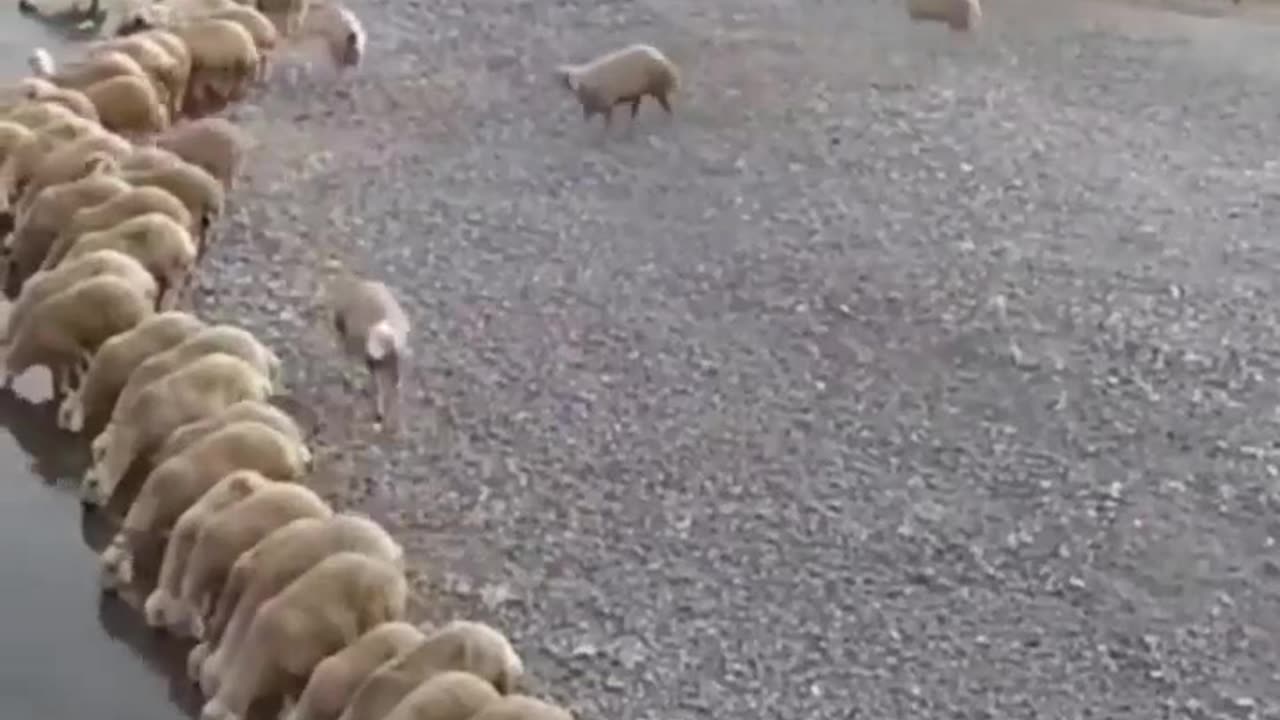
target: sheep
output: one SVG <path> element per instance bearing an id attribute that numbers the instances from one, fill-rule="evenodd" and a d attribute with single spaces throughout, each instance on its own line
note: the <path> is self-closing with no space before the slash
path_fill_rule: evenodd
<path id="1" fill-rule="evenodd" d="M 606 132 L 611 125 L 612 111 L 616 105 L 630 103 L 633 122 L 644 96 L 653 96 L 668 114 L 672 114 L 669 96 L 679 88 L 680 78 L 677 68 L 662 52 L 652 46 L 644 44 L 633 44 L 578 65 L 565 64 L 557 67 L 555 72 L 565 87 L 575 94 L 582 107 L 584 119 L 589 121 L 595 114 L 603 114 Z"/>
<path id="2" fill-rule="evenodd" d="M 189 553 L 171 574 L 172 585 L 158 587 L 148 599 L 145 608 L 146 622 L 153 627 L 170 627 L 180 632 L 184 628 L 197 639 L 203 636 L 202 615 L 214 601 L 235 561 L 271 532 L 299 518 L 329 518 L 334 512 L 327 503 L 305 486 L 289 483 L 273 483 L 226 511 L 219 511 L 205 523 Z"/>
<path id="3" fill-rule="evenodd" d="M 120 529 L 102 555 L 103 587 L 108 590 L 132 582 L 133 558 L 161 544 L 180 516 L 225 475 L 238 470 L 253 470 L 272 480 L 291 481 L 299 479 L 310 470 L 312 457 L 306 446 L 295 442 L 265 425 L 249 421 L 231 424 L 201 440 L 154 469 L 147 476 Z"/>
<path id="4" fill-rule="evenodd" d="M 231 190 L 243 165 L 245 156 L 250 148 L 251 138 L 243 129 L 223 118 L 209 117 L 179 124 L 154 139 L 156 147 L 169 150 L 185 160 L 204 169 L 221 182 L 226 190 Z"/>
<path id="5" fill-rule="evenodd" d="M 523 675 L 523 662 L 504 635 L 489 625 L 472 621 L 454 620 L 423 640 L 418 646 L 375 670 L 354 693 L 340 720 L 381 720 L 413 690 L 434 675 L 450 670 L 467 671 L 491 684 L 501 694 L 512 692 Z"/>
<path id="6" fill-rule="evenodd" d="M 36 88 L 35 84 L 29 78 L 26 82 L 28 89 L 25 95 L 28 99 L 5 111 L 2 119 L 33 130 L 42 126 L 58 120 L 64 120 L 80 117 L 62 104 L 53 102 L 30 99 Z"/>
<path id="7" fill-rule="evenodd" d="M 347 6 L 335 0 L 316 0 L 308 9 L 298 31 L 299 38 L 314 38 L 322 44 L 333 67 L 339 70 L 359 66 L 366 54 L 367 34 L 361 21 Z"/>
<path id="8" fill-rule="evenodd" d="M 158 574 L 156 590 L 152 593 L 162 593 L 170 598 L 180 590 L 181 569 L 205 526 L 212 518 L 223 510 L 239 504 L 259 491 L 276 482 L 253 470 L 242 469 L 226 474 L 178 517 L 166 543 Z"/>
<path id="9" fill-rule="evenodd" d="M 964 31 L 976 29 L 980 23 L 982 14 L 979 0 L 906 0 L 908 16 L 914 21 L 927 21 L 944 22 L 954 31 Z"/>
<path id="10" fill-rule="evenodd" d="M 281 36 L 287 37 L 298 33 L 309 11 L 309 0 L 257 0 L 257 9 L 272 21 Z"/>
<path id="11" fill-rule="evenodd" d="M 4 266 L 5 294 L 12 298 L 29 277 L 40 268 L 50 249 L 69 221 L 79 209 L 98 205 L 129 190 L 131 186 L 114 175 L 114 161 L 107 155 L 95 154 L 84 163 L 88 173 L 81 179 L 48 187 L 37 193 L 17 221 L 13 233 L 6 242 L 7 257 Z"/>
<path id="12" fill-rule="evenodd" d="M 384 716 L 385 720 L 468 720 L 484 708 L 502 699 L 492 686 L 472 674 L 458 671 L 448 671 L 432 677 L 408 693 L 403 700 Z"/>
<path id="13" fill-rule="evenodd" d="M 10 154 L 17 148 L 31 142 L 34 133 L 29 129 L 19 124 L 4 120 L 0 120 L 0 167 L 5 164 Z M 10 208 L 5 208 L 0 215 L 0 237 L 6 237 L 13 230 L 15 215 Z"/>
<path id="14" fill-rule="evenodd" d="M 59 263 L 83 235 L 117 226 L 129 219 L 153 213 L 159 213 L 167 216 L 184 228 L 192 228 L 192 218 L 183 203 L 167 191 L 156 187 L 132 187 L 97 205 L 82 208 L 75 212 L 49 249 L 41 264 L 41 269 L 50 269 Z"/>
<path id="15" fill-rule="evenodd" d="M 206 619 L 204 641 L 193 649 L 188 658 L 188 674 L 194 680 L 198 680 L 207 697 L 216 693 L 222 673 L 228 666 L 260 606 L 280 592 L 308 569 L 327 557 L 341 551 L 359 552 L 401 568 L 404 564 L 404 549 L 377 523 L 366 517 L 340 512 L 327 520 L 304 519 L 296 521 L 274 532 L 237 560 L 230 572 L 211 614 Z"/>
<path id="16" fill-rule="evenodd" d="M 123 279 L 140 292 L 144 297 L 154 300 L 158 295 L 158 285 L 148 271 L 132 256 L 110 249 L 105 249 L 98 252 L 85 254 L 75 262 L 68 262 L 54 270 L 37 273 L 26 283 L 10 311 L 2 338 L 5 343 L 11 341 L 32 309 L 46 299 L 84 280 L 101 275 L 114 275 Z"/>
<path id="17" fill-rule="evenodd" d="M 269 427 L 301 444 L 305 443 L 304 434 L 292 417 L 270 404 L 256 401 L 244 401 L 232 405 L 215 415 L 186 424 L 172 431 L 152 457 L 153 464 L 159 465 L 195 442 L 232 423 L 240 421 L 254 421 Z"/>
<path id="18" fill-rule="evenodd" d="M 100 114 L 92 100 L 87 94 L 77 89 L 65 87 L 43 79 L 27 78 L 30 100 L 53 103 L 60 105 L 71 111 L 74 115 L 91 122 L 100 122 Z"/>
<path id="19" fill-rule="evenodd" d="M 48 298 L 31 308 L 24 323 L 18 328 L 6 353 L 4 387 L 10 387 L 15 376 L 38 364 L 48 367 L 54 372 L 54 392 L 60 395 L 68 391 L 74 369 L 88 362 L 101 344 L 114 335 L 127 331 L 152 314 L 154 299 L 146 297 L 132 284 L 117 276 L 103 275 L 84 280 Z"/>
<path id="20" fill-rule="evenodd" d="M 401 621 L 382 623 L 368 631 L 348 647 L 330 656 L 317 665 L 296 703 L 283 717 L 287 720 L 336 720 L 348 704 L 357 687 L 380 666 L 404 654 L 425 639 L 424 629 Z"/>
<path id="21" fill-rule="evenodd" d="M 260 56 L 250 33 L 237 23 L 218 19 L 201 19 L 173 30 L 188 46 L 192 59 L 191 79 L 184 110 L 188 115 L 197 116 L 217 111 L 232 101 L 243 99 L 248 83 L 259 74 Z"/>
<path id="22" fill-rule="evenodd" d="M 232 325 L 221 324 L 206 327 L 172 348 L 149 358 L 139 365 L 130 376 L 121 390 L 111 415 L 111 420 L 124 421 L 133 411 L 134 399 L 154 382 L 205 356 L 216 353 L 232 355 L 248 363 L 269 380 L 274 388 L 283 388 L 281 362 L 277 355 L 259 341 L 252 333 Z M 100 435 L 93 444 L 95 462 L 100 458 L 99 451 L 105 448 L 105 441 Z"/>
<path id="23" fill-rule="evenodd" d="M 147 359 L 181 343 L 206 327 L 202 321 L 190 314 L 178 310 L 155 314 L 127 332 L 118 335 L 105 342 L 94 355 L 79 387 L 65 399 L 58 411 L 58 426 L 69 431 L 94 433 L 107 421 L 118 397 L 132 372 Z"/>
<path id="24" fill-rule="evenodd" d="M 101 52 L 118 52 L 131 56 L 154 79 L 165 88 L 164 95 L 170 120 L 175 121 L 181 112 L 191 72 L 191 57 L 188 49 L 181 39 L 171 33 L 157 29 L 103 41 L 92 46 L 90 53 Z"/>
<path id="25" fill-rule="evenodd" d="M 106 49 L 89 55 L 81 61 L 56 68 L 51 68 L 52 74 L 47 78 L 58 86 L 82 91 L 97 82 L 116 76 L 127 75 L 142 78 L 154 83 L 149 73 L 139 62 L 129 55 L 112 49 Z M 162 85 L 157 85 L 157 92 L 168 90 Z"/>
<path id="26" fill-rule="evenodd" d="M 118 418 L 119 405 L 101 435 L 94 442 L 96 455 L 100 450 L 100 458 L 86 473 L 81 486 L 82 503 L 105 505 L 136 459 L 143 457 L 161 443 L 169 431 L 182 424 L 211 415 L 236 402 L 248 399 L 265 400 L 273 391 L 271 383 L 258 369 L 238 357 L 221 353 L 213 353 L 200 358 L 146 386 L 131 403 L 128 418 Z M 180 455 L 167 462 L 181 460 Z M 192 446 L 187 453 L 196 451 Z"/>
<path id="27" fill-rule="evenodd" d="M 84 91 L 98 111 L 103 127 L 115 132 L 136 137 L 160 132 L 168 127 L 171 120 L 164 100 L 156 90 L 155 85 L 147 78 L 130 75 L 119 75 L 91 84 Z"/>
<path id="28" fill-rule="evenodd" d="M 35 129 L 29 138 L 9 153 L 0 169 L 0 210 L 13 212 L 12 201 L 19 197 L 33 174 L 48 156 L 59 148 L 87 136 L 100 134 L 104 131 L 100 125 L 74 115 L 65 119 L 58 119 Z"/>
<path id="29" fill-rule="evenodd" d="M 482 708 L 480 712 L 470 717 L 469 720 L 574 720 L 573 715 L 566 710 L 538 699 L 523 695 L 508 695 Z M 401 717 L 394 720 L 403 720 Z"/>
<path id="30" fill-rule="evenodd" d="M 146 213 L 126 220 L 111 228 L 81 235 L 67 252 L 62 262 L 102 249 L 114 249 L 133 256 L 149 270 L 161 288 L 156 310 L 174 310 L 196 263 L 197 247 L 187 230 L 171 218 L 161 213 Z"/>
<path id="31" fill-rule="evenodd" d="M 131 153 L 134 148 L 129 141 L 104 129 L 100 129 L 49 152 L 30 175 L 18 200 L 14 205 L 16 213 L 20 215 L 29 207 L 38 193 L 49 186 L 74 181 L 96 170 L 109 170 L 113 172 L 119 168 L 116 162 Z"/>
<path id="32" fill-rule="evenodd" d="M 319 562 L 258 609 L 240 646 L 235 649 L 226 680 L 202 709 L 201 720 L 244 720 L 254 699 L 279 693 L 294 683 L 303 684 L 319 662 L 355 641 L 360 635 L 383 622 L 398 620 L 404 616 L 410 589 L 401 567 L 355 552 L 339 552 Z"/>
<path id="33" fill-rule="evenodd" d="M 221 183 L 203 168 L 188 162 L 170 151 L 155 147 L 137 148 L 133 155 L 120 163 L 120 176 L 135 186 L 153 186 L 165 189 L 183 202 L 192 216 L 197 222 L 198 256 L 202 256 L 206 249 L 208 234 L 213 226 L 223 213 L 225 205 L 225 192 Z"/>
<path id="34" fill-rule="evenodd" d="M 260 81 L 266 78 L 270 54 L 274 52 L 280 39 L 276 26 L 263 14 L 249 6 L 231 3 L 227 6 L 211 12 L 204 17 L 212 19 L 226 20 L 239 24 L 250 34 L 253 39 L 260 58 L 256 79 Z"/>
<path id="35" fill-rule="evenodd" d="M 409 357 L 408 338 L 410 327 L 408 317 L 390 289 L 383 283 L 350 276 L 341 276 L 331 285 L 332 324 L 344 352 L 350 356 L 361 358 L 371 374 L 376 419 L 380 423 L 389 416 L 398 421 L 400 412 L 400 381 L 401 365 Z"/>

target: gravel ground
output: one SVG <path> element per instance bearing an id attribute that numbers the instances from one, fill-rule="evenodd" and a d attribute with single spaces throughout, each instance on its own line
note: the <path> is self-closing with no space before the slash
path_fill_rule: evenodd
<path id="1" fill-rule="evenodd" d="M 1280 718 L 1277 389 L 1276 229 L 1280 176 L 1263 139 L 1277 135 L 1280 29 L 1219 3 L 1191 14 L 1048 0 L 990 0 L 979 37 L 908 24 L 898 3 L 879 1 L 351 0 L 371 30 L 370 65 L 353 81 L 273 88 L 236 114 L 262 139 L 222 242 L 204 269 L 197 304 L 205 315 L 244 322 L 284 352 L 297 404 L 319 421 L 330 492 L 383 519 L 407 542 L 428 615 L 483 617 L 512 633 L 544 692 L 589 719 L 786 718 Z M 379 434 L 342 384 L 365 379 L 340 361 L 316 301 L 329 255 L 398 286 L 417 327 L 406 429 Z M 647 104 L 636 127 L 601 142 L 548 69 L 634 39 L 659 44 L 685 69 L 674 122 Z"/>

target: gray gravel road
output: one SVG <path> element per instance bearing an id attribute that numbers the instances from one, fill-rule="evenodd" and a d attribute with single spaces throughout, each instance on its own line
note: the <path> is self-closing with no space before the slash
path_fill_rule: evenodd
<path id="1" fill-rule="evenodd" d="M 497 622 L 516 638 L 544 692 L 591 719 L 782 718 L 1280 718 L 1280 519 L 1277 286 L 1280 171 L 1273 154 L 1280 123 L 1280 28 L 1256 19 L 1202 17 L 1042 0 L 990 0 L 978 38 L 908 24 L 897 2 L 685 0 L 351 0 L 372 31 L 370 65 L 354 83 L 273 88 L 238 114 L 263 139 L 228 230 L 201 278 L 201 311 L 248 324 L 284 350 L 297 400 L 320 419 L 332 492 L 386 519 L 407 541 L 431 616 L 471 615 Z M 417 325 L 409 426 L 398 436 L 379 435 L 343 385 L 344 370 L 316 302 L 329 254 L 398 286 Z M 663 46 L 685 69 L 674 122 L 646 105 L 637 128 L 600 143 L 548 69 L 634 39 Z"/>

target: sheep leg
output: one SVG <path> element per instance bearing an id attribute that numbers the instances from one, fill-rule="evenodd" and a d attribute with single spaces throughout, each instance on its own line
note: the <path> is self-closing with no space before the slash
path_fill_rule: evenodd
<path id="1" fill-rule="evenodd" d="M 654 95 L 662 107 L 668 115 L 673 115 L 673 111 L 666 93 Z"/>

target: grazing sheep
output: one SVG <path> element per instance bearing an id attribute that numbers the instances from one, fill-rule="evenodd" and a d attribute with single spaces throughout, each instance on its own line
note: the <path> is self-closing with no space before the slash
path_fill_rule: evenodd
<path id="1" fill-rule="evenodd" d="M 102 80 L 122 75 L 129 75 L 150 80 L 150 76 L 140 63 L 129 55 L 114 50 L 106 49 L 86 57 L 82 60 L 56 68 L 48 78 L 52 82 L 61 87 L 82 90 Z"/>
<path id="2" fill-rule="evenodd" d="M 177 454 L 195 442 L 232 423 L 243 421 L 253 421 L 267 426 L 301 444 L 305 444 L 305 436 L 292 417 L 270 404 L 256 401 L 244 401 L 232 405 L 215 415 L 183 425 L 172 431 L 152 457 L 153 463 L 157 465 Z"/>
<path id="3" fill-rule="evenodd" d="M 16 123 L 0 120 L 0 167 L 5 164 L 10 154 L 18 147 L 30 142 L 33 135 L 31 130 Z M 15 214 L 11 208 L 4 208 L 0 213 L 0 238 L 7 238 L 14 226 Z"/>
<path id="4" fill-rule="evenodd" d="M 367 34 L 361 21 L 348 7 L 335 0 L 317 0 L 311 4 L 298 31 L 299 38 L 315 39 L 323 45 L 328 58 L 336 69 L 340 70 L 360 65 L 366 53 Z"/>
<path id="5" fill-rule="evenodd" d="M 184 563 L 174 574 L 180 582 L 157 589 L 146 603 L 146 621 L 153 627 L 167 626 L 199 638 L 203 636 L 203 615 L 216 599 L 234 562 L 271 532 L 297 519 L 330 517 L 334 510 L 314 492 L 301 484 L 275 483 L 262 489 L 229 511 L 220 511 L 206 522 Z"/>
<path id="6" fill-rule="evenodd" d="M 169 126 L 170 118 L 164 100 L 157 91 L 155 86 L 148 78 L 129 75 L 118 75 L 95 83 L 85 89 L 84 93 L 97 109 L 103 127 L 123 135 L 137 137 L 161 132 Z"/>
<path id="7" fill-rule="evenodd" d="M 115 162 L 128 155 L 134 148 L 129 141 L 104 129 L 99 129 L 52 151 L 45 156 L 29 177 L 18 200 L 14 205 L 15 211 L 19 216 L 30 206 L 36 195 L 49 186 L 75 181 L 95 171 L 106 171 L 115 172 L 118 167 Z"/>
<path id="8" fill-rule="evenodd" d="M 34 173 L 48 156 L 59 148 L 87 136 L 101 134 L 102 126 L 77 116 L 72 116 L 66 119 L 52 121 L 33 130 L 32 135 L 9 153 L 0 169 L 0 210 L 13 211 L 13 201 L 19 197 Z"/>
<path id="9" fill-rule="evenodd" d="M 280 37 L 275 25 L 264 15 L 252 7 L 232 3 L 226 7 L 210 12 L 206 17 L 212 19 L 227 20 L 241 25 L 251 36 L 259 53 L 260 61 L 256 77 L 260 81 L 264 79 L 267 73 L 270 54 L 274 52 L 279 42 Z"/>
<path id="10" fill-rule="evenodd" d="M 381 720 L 415 688 L 436 674 L 453 670 L 468 672 L 489 683 L 501 694 L 512 692 L 523 673 L 523 662 L 504 635 L 489 625 L 472 621 L 454 620 L 423 640 L 418 646 L 375 670 L 353 695 L 340 720 Z"/>
<path id="11" fill-rule="evenodd" d="M 32 130 L 56 121 L 80 117 L 66 107 L 57 103 L 30 99 L 33 93 L 37 91 L 36 85 L 29 79 L 23 82 L 27 85 L 26 100 L 7 110 L 3 115 L 4 120 L 17 124 Z"/>
<path id="12" fill-rule="evenodd" d="M 183 123 L 172 127 L 155 139 L 156 147 L 170 151 L 187 161 L 204 169 L 221 182 L 225 189 L 231 190 L 243 164 L 245 155 L 250 148 L 250 137 L 243 129 L 223 118 L 209 117 Z"/>
<path id="13" fill-rule="evenodd" d="M 187 43 L 192 59 L 191 78 L 184 111 L 190 116 L 195 117 L 215 112 L 233 101 L 243 99 L 248 85 L 259 73 L 260 56 L 252 37 L 241 25 L 227 20 L 202 19 L 174 29 L 174 33 Z"/>
<path id="14" fill-rule="evenodd" d="M 354 552 L 342 552 L 323 559 L 258 609 L 240 645 L 234 649 L 226 679 L 201 711 L 202 720 L 244 720 L 254 699 L 284 693 L 293 684 L 302 685 L 320 661 L 355 641 L 360 635 L 381 623 L 404 617 L 409 590 L 403 571 L 391 563 Z"/>
<path id="15" fill-rule="evenodd" d="M 953 31 L 964 31 L 978 28 L 982 15 L 979 0 L 907 0 L 906 4 L 909 17 L 916 21 L 930 21 L 947 23 Z"/>
<path id="16" fill-rule="evenodd" d="M 114 175 L 114 162 L 108 155 L 96 154 L 84 163 L 88 173 L 81 179 L 48 187 L 36 194 L 23 213 L 17 219 L 13 233 L 6 242 L 7 256 L 4 266 L 4 287 L 6 296 L 14 298 L 27 279 L 39 269 L 52 246 L 72 217 L 79 209 L 98 205 L 129 190 L 129 184 Z"/>
<path id="17" fill-rule="evenodd" d="M 582 107 L 584 119 L 589 120 L 596 114 L 604 115 L 606 132 L 610 126 L 613 108 L 620 104 L 630 104 L 633 122 L 644 96 L 653 96 L 668 114 L 672 114 L 669 96 L 679 88 L 680 78 L 676 66 L 659 50 L 649 45 L 635 44 L 605 54 L 581 65 L 559 65 L 555 72 L 565 86 L 576 95 Z"/>
<path id="18" fill-rule="evenodd" d="M 34 101 L 52 103 L 60 105 L 82 119 L 92 122 L 99 122 L 100 115 L 92 101 L 86 94 L 76 89 L 62 87 L 50 81 L 34 78 L 27 78 L 30 99 Z"/>
<path id="19" fill-rule="evenodd" d="M 377 421 L 382 422 L 389 415 L 392 420 L 398 420 L 400 412 L 400 383 L 401 365 L 408 357 L 408 335 L 410 328 L 407 316 L 391 291 L 384 283 L 347 276 L 336 280 L 331 288 L 332 322 L 339 341 L 347 355 L 361 358 L 370 372 Z"/>
<path id="20" fill-rule="evenodd" d="M 406 695 L 404 699 L 384 716 L 385 720 L 468 720 L 482 709 L 502 698 L 490 684 L 469 673 L 456 671 L 447 671 L 431 677 Z"/>
<path id="21" fill-rule="evenodd" d="M 204 642 L 194 648 L 188 659 L 188 671 L 193 680 L 198 680 L 208 698 L 217 691 L 222 672 L 226 670 L 260 606 L 275 596 L 307 570 L 325 558 L 342 551 L 358 552 L 402 568 L 404 550 L 378 523 L 359 515 L 340 513 L 326 520 L 305 519 L 296 521 L 274 532 L 235 562 L 211 615 L 206 619 Z"/>
<path id="22" fill-rule="evenodd" d="M 7 343 L 16 335 L 32 309 L 44 300 L 65 290 L 84 280 L 103 275 L 113 275 L 126 281 L 142 295 L 153 300 L 158 296 L 158 285 L 146 269 L 132 256 L 110 249 L 105 249 L 98 252 L 85 254 L 74 262 L 65 263 L 54 270 L 36 273 L 24 286 L 16 301 L 11 307 L 2 340 Z"/>
<path id="23" fill-rule="evenodd" d="M 132 372 L 147 359 L 179 344 L 206 327 L 201 320 L 185 312 L 172 311 L 155 314 L 127 332 L 116 336 L 104 343 L 93 357 L 82 383 L 59 407 L 58 426 L 76 433 L 84 431 L 92 436 L 106 423 L 123 388 Z"/>
<path id="24" fill-rule="evenodd" d="M 266 426 L 251 421 L 229 425 L 201 440 L 154 469 L 146 478 L 119 531 L 102 557 L 104 587 L 110 589 L 132 581 L 133 557 L 161 544 L 180 516 L 223 477 L 238 470 L 253 470 L 270 479 L 283 482 L 297 480 L 309 472 L 311 456 L 307 448 Z"/>
<path id="25" fill-rule="evenodd" d="M 120 164 L 120 176 L 135 186 L 155 186 L 166 190 L 182 201 L 198 224 L 197 243 L 198 256 L 203 256 L 209 232 L 223 212 L 225 205 L 225 192 L 221 183 L 203 168 L 188 162 L 170 151 L 155 147 L 145 147 L 136 149 L 134 154 Z"/>
<path id="26" fill-rule="evenodd" d="M 82 234 L 67 252 L 62 262 L 103 249 L 114 249 L 132 256 L 144 265 L 156 280 L 162 290 L 156 304 L 158 310 L 169 310 L 175 307 L 196 263 L 197 247 L 186 228 L 162 213 L 149 213 L 131 218 L 109 229 Z"/>
<path id="27" fill-rule="evenodd" d="M 152 594 L 160 593 L 167 598 L 176 597 L 180 591 L 183 568 L 205 525 L 222 510 L 239 504 L 257 492 L 275 482 L 257 471 L 241 469 L 225 475 L 177 518 L 166 544 L 159 570 L 156 589 Z M 167 601 L 153 601 L 148 598 L 148 604 Z"/>
<path id="28" fill-rule="evenodd" d="M 297 702 L 284 717 L 288 720 L 336 720 L 349 703 L 354 692 L 379 666 L 406 653 L 425 639 L 424 630 L 402 621 L 382 623 L 367 632 L 349 646 L 327 658 L 316 666 Z"/>
<path id="29" fill-rule="evenodd" d="M 164 97 L 170 120 L 176 120 L 181 110 L 191 71 L 191 57 L 186 45 L 176 35 L 157 29 L 103 41 L 92 46 L 91 52 L 119 52 L 131 57 L 156 81 L 164 87 Z"/>
<path id="30" fill-rule="evenodd" d="M 41 264 L 41 269 L 50 269 L 59 263 L 83 235 L 112 228 L 130 219 L 152 213 L 159 213 L 167 216 L 184 228 L 192 228 L 192 219 L 184 204 L 167 191 L 156 187 L 132 187 L 97 205 L 85 207 L 75 212 L 49 249 Z"/>
<path id="31" fill-rule="evenodd" d="M 564 709 L 525 695 L 508 695 L 486 706 L 478 713 L 472 716 L 468 720 L 574 720 L 572 714 Z"/>
<path id="32" fill-rule="evenodd" d="M 5 358 L 5 387 L 9 387 L 14 377 L 35 365 L 43 365 L 53 370 L 55 393 L 62 394 L 69 390 L 73 373 L 77 367 L 87 364 L 100 345 L 108 339 L 133 327 L 153 313 L 154 298 L 147 298 L 132 284 L 115 275 L 102 275 L 85 280 L 44 300 L 31 308 L 24 323 L 16 330 Z"/>
<path id="33" fill-rule="evenodd" d="M 130 411 L 125 418 L 119 417 L 120 404 L 101 435 L 94 442 L 95 455 L 101 447 L 101 459 L 86 473 L 82 486 L 82 503 L 105 505 L 136 459 L 142 458 L 163 442 L 166 435 L 175 427 L 216 413 L 233 403 L 248 399 L 265 400 L 272 392 L 271 382 L 256 368 L 238 357 L 221 353 L 214 353 L 200 358 L 147 385 L 130 404 Z M 167 462 L 175 462 L 197 449 L 193 446 L 183 454 Z"/>

